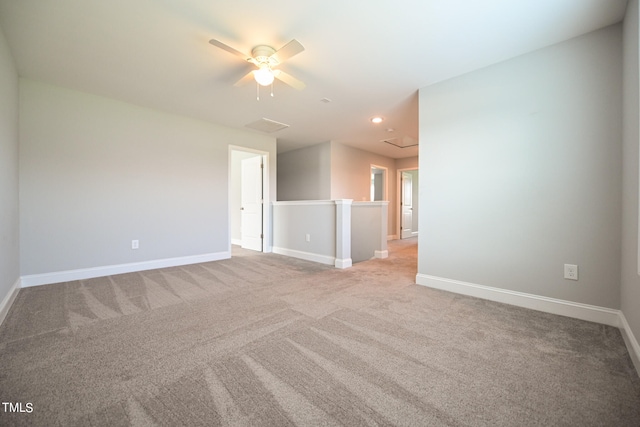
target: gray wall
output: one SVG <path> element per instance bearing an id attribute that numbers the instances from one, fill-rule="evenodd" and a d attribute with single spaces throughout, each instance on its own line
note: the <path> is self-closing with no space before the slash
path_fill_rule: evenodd
<path id="1" fill-rule="evenodd" d="M 620 308 L 621 197 L 622 37 L 621 26 L 617 25 L 480 70 L 420 90 L 420 200 L 419 273 L 423 274 L 605 307 Z M 578 264 L 580 281 L 576 282 L 563 279 L 563 263 Z"/>
<path id="2" fill-rule="evenodd" d="M 640 19 L 638 0 L 631 0 L 628 5 L 624 25 L 624 54 L 623 83 L 624 103 L 623 136 L 624 140 L 623 153 L 623 178 L 622 265 L 621 308 L 636 339 L 640 339 L 640 279 L 638 275 L 638 195 L 639 169 L 638 165 L 640 132 L 639 55 L 639 36 L 638 23 Z"/>
<path id="3" fill-rule="evenodd" d="M 4 300 L 11 288 L 19 280 L 19 218 L 18 155 L 19 151 L 18 134 L 18 75 L 3 32 L 0 27 L 0 303 Z"/>
<path id="4" fill-rule="evenodd" d="M 372 164 L 388 168 L 387 191 L 389 201 L 388 224 L 388 233 L 396 233 L 396 205 L 397 201 L 396 192 L 396 168 L 394 159 L 357 149 L 337 142 L 331 141 L 292 151 L 278 154 L 278 201 L 309 200 L 324 200 L 351 199 L 355 201 L 370 201 L 371 169 Z M 417 158 L 403 162 L 407 164 L 414 164 Z"/>
<path id="5" fill-rule="evenodd" d="M 229 144 L 271 151 L 271 159 L 275 159 L 275 138 L 234 130 L 209 123 L 144 108 L 88 94 L 20 79 L 20 229 L 21 275 L 28 275 L 171 258 L 227 252 L 229 243 L 228 186 Z M 140 250 L 131 250 L 131 239 L 140 240 Z M 274 180 L 276 171 L 274 163 L 271 170 Z"/>
<path id="6" fill-rule="evenodd" d="M 303 148 L 278 154 L 278 173 L 277 178 L 278 200 L 282 201 L 305 200 L 331 200 L 331 144 L 327 142 Z"/>
<path id="7" fill-rule="evenodd" d="M 419 165 L 419 159 L 416 155 L 415 157 L 401 158 L 395 160 L 395 165 L 397 169 L 417 169 Z"/>
<path id="8" fill-rule="evenodd" d="M 382 251 L 388 248 L 382 247 L 381 243 L 384 237 L 385 244 L 388 233 L 385 229 L 385 235 L 382 236 L 383 229 L 382 225 L 383 217 L 383 209 L 388 208 L 385 206 L 380 206 L 380 203 L 363 202 L 353 202 L 351 210 L 351 258 L 353 263 L 365 261 L 374 257 L 376 251 Z"/>
<path id="9" fill-rule="evenodd" d="M 370 201 L 371 165 L 387 167 L 387 192 L 389 204 L 388 213 L 388 224 L 387 228 L 390 235 L 396 228 L 396 211 L 395 207 L 397 202 L 396 191 L 396 168 L 394 159 L 361 150 L 339 143 L 331 141 L 331 199 L 352 199 L 356 201 Z"/>
<path id="10" fill-rule="evenodd" d="M 325 201 L 315 202 L 298 203 L 274 203 L 273 208 L 274 236 L 273 242 L 274 250 L 284 249 L 319 255 L 326 257 L 336 257 L 336 204 Z M 311 239 L 306 241 L 307 233 Z"/>

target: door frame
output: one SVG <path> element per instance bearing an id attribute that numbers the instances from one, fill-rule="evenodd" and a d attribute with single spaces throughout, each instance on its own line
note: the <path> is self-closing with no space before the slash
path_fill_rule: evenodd
<path id="1" fill-rule="evenodd" d="M 416 170 L 420 170 L 417 166 L 408 168 L 397 169 L 397 188 L 396 221 L 396 236 L 398 236 L 398 239 L 402 239 L 401 227 L 402 221 L 402 190 L 403 192 L 402 183 L 402 172 L 407 172 Z M 414 181 L 413 185 L 419 184 Z M 419 192 L 419 186 L 418 189 Z"/>
<path id="2" fill-rule="evenodd" d="M 272 248 L 271 241 L 272 231 L 271 222 L 270 195 L 269 190 L 270 186 L 269 175 L 269 152 L 240 146 L 229 145 L 228 156 L 228 199 L 227 203 L 228 209 L 228 250 L 231 255 L 232 236 L 231 221 L 232 212 L 231 211 L 232 205 L 231 200 L 233 175 L 232 152 L 237 151 L 255 154 L 257 156 L 262 156 L 263 163 L 262 176 L 262 192 L 263 196 L 262 213 L 262 227 L 263 231 L 262 248 L 262 252 L 271 252 Z"/>

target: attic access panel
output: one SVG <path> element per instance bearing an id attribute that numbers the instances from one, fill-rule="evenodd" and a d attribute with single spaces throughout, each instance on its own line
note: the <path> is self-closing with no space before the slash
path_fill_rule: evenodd
<path id="1" fill-rule="evenodd" d="M 256 121 L 245 125 L 245 127 L 267 133 L 272 133 L 289 127 L 290 125 L 278 122 L 270 119 L 263 118 Z"/>
<path id="2" fill-rule="evenodd" d="M 386 139 L 382 141 L 382 142 L 395 146 L 399 148 L 404 148 L 413 147 L 418 145 L 418 140 L 415 139 L 407 136 L 406 136 L 402 138 L 396 138 Z"/>

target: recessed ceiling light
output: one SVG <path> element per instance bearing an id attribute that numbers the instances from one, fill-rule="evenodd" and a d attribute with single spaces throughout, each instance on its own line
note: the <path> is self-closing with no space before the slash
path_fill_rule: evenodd
<path id="1" fill-rule="evenodd" d="M 393 132 L 396 130 L 393 128 L 387 128 L 386 131 L 389 132 Z"/>
<path id="2" fill-rule="evenodd" d="M 370 119 L 372 123 L 377 124 L 381 123 L 384 119 L 381 117 L 374 117 Z"/>

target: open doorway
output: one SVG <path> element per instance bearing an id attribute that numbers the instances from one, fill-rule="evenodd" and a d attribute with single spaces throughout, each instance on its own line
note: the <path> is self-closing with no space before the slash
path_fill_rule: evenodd
<path id="1" fill-rule="evenodd" d="M 387 193 L 387 168 L 385 167 L 375 165 L 371 165 L 371 182 L 370 201 L 383 201 L 388 200 Z"/>
<path id="2" fill-rule="evenodd" d="M 230 147 L 229 168 L 230 173 L 229 206 L 230 244 L 237 245 L 250 250 L 265 252 L 267 245 L 266 239 L 269 221 L 268 216 L 267 190 L 268 174 L 268 153 L 239 147 Z"/>
<path id="3" fill-rule="evenodd" d="M 401 239 L 405 239 L 418 236 L 418 227 L 418 216 L 419 212 L 418 199 L 418 178 L 419 176 L 418 169 L 400 169 L 398 172 L 399 194 L 398 225 L 399 235 Z"/>

